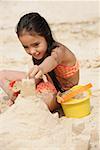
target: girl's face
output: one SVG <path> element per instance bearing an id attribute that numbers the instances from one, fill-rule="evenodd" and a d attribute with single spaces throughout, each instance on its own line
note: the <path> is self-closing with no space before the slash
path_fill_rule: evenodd
<path id="1" fill-rule="evenodd" d="M 31 35 L 27 33 L 28 34 L 24 34 L 20 36 L 19 35 L 19 39 L 25 49 L 26 52 L 31 55 L 36 59 L 38 60 L 44 57 L 45 54 L 47 50 L 47 43 L 44 37 L 43 36 L 35 35 Z"/>

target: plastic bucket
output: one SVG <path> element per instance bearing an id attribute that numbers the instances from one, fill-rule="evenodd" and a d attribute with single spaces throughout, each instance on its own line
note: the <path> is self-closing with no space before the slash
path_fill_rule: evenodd
<path id="1" fill-rule="evenodd" d="M 71 118 L 80 118 L 88 115 L 89 113 L 90 115 L 90 98 L 91 92 L 89 88 L 86 92 L 85 90 L 86 94 L 86 97 L 77 99 L 73 98 L 72 98 L 65 102 L 61 103 L 61 105 L 63 109 L 65 116 Z M 79 88 L 82 86 L 78 85 L 74 87 L 71 89 L 73 90 L 77 88 Z M 60 97 L 61 96 L 57 97 L 60 98 Z"/>

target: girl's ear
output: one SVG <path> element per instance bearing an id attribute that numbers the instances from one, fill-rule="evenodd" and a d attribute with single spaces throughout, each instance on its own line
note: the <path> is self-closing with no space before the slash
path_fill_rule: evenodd
<path id="1" fill-rule="evenodd" d="M 16 92 L 20 90 L 21 90 L 21 81 L 16 81 L 12 89 L 15 93 Z"/>

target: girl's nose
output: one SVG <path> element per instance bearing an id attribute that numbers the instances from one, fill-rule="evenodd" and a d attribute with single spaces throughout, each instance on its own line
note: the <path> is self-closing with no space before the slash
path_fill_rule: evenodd
<path id="1" fill-rule="evenodd" d="M 30 54 L 35 54 L 36 52 L 36 51 L 32 46 L 30 49 L 29 47 Z"/>

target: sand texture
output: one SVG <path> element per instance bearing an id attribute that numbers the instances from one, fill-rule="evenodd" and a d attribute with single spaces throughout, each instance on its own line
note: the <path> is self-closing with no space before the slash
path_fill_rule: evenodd
<path id="1" fill-rule="evenodd" d="M 85 3 L 84 5 L 77 2 L 75 5 L 70 5 L 69 9 L 63 8 L 62 5 L 57 5 L 57 12 L 59 10 L 59 17 L 56 18 L 57 15 L 55 15 L 50 11 L 51 5 L 48 4 L 44 5 L 45 7 L 39 3 L 34 5 L 39 11 L 45 15 L 47 14 L 51 29 L 56 40 L 66 45 L 70 50 L 74 52 L 76 56 L 80 63 L 80 84 L 85 84 L 92 83 L 92 95 L 90 99 L 91 103 L 91 114 L 83 118 L 79 119 L 75 119 L 67 118 L 63 116 L 59 118 L 57 113 L 51 114 L 47 107 L 43 102 L 43 97 L 37 95 L 25 97 L 24 98 L 20 96 L 17 98 L 16 102 L 12 107 L 8 108 L 6 104 L 7 99 L 6 95 L 0 96 L 0 107 L 1 111 L 0 118 L 0 150 L 68 150 L 99 150 L 99 142 L 100 128 L 99 124 L 100 116 L 99 112 L 100 106 L 100 46 L 99 48 L 100 34 L 99 29 L 100 25 L 100 21 L 98 11 L 98 1 L 94 6 L 92 2 Z M 26 54 L 22 46 L 19 42 L 15 33 L 15 27 L 17 22 L 21 15 L 33 9 L 35 9 L 31 3 L 23 3 L 23 9 L 19 2 L 0 1 L 0 40 L 0 70 L 4 69 L 8 69 L 19 70 L 27 71 L 28 65 L 32 65 L 31 57 Z M 61 18 L 60 10 L 63 14 L 67 13 L 66 18 L 62 17 L 63 21 L 58 19 Z M 85 7 L 86 5 L 86 11 L 83 12 L 82 5 L 85 11 Z M 75 15 L 74 9 L 76 9 L 77 15 Z M 66 13 L 64 13 L 61 9 L 65 11 Z M 67 1 L 66 3 L 66 8 L 67 8 Z M 68 11 L 72 9 L 74 11 Z"/>

